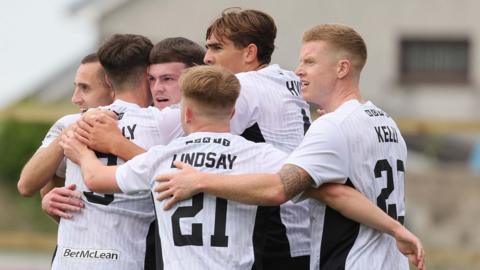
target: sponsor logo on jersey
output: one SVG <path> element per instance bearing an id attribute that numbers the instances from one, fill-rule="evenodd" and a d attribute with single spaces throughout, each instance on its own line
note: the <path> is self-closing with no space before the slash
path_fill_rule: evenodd
<path id="1" fill-rule="evenodd" d="M 62 252 L 62 256 L 66 258 L 86 259 L 103 260 L 108 260 L 115 261 L 119 259 L 120 253 L 119 251 L 111 250 L 107 250 L 87 249 L 89 248 L 82 249 L 64 248 Z"/>

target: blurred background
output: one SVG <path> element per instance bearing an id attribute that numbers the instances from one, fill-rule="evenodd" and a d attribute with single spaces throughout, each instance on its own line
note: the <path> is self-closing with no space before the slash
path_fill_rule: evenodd
<path id="1" fill-rule="evenodd" d="M 296 68 L 302 32 L 319 23 L 342 23 L 353 27 L 365 38 L 369 53 L 361 84 L 363 95 L 388 112 L 397 121 L 409 147 L 409 156 L 405 181 L 407 210 L 406 225 L 422 239 L 427 249 L 428 269 L 480 269 L 480 235 L 476 230 L 480 220 L 480 115 L 480 26 L 478 19 L 479 2 L 474 0 L 414 0 L 394 1 L 374 0 L 354 1 L 298 0 L 294 1 L 256 0 L 233 1 L 141 0 L 55 0 L 46 1 L 22 0 L 11 1 L 0 0 L 0 9 L 0 270 L 48 269 L 56 238 L 56 224 L 41 212 L 39 195 L 33 198 L 22 198 L 15 189 L 21 168 L 38 147 L 47 130 L 60 116 L 78 111 L 70 102 L 75 72 L 81 58 L 96 49 L 100 43 L 114 33 L 133 33 L 146 35 L 155 43 L 166 37 L 184 36 L 204 45 L 206 28 L 225 8 L 235 6 L 262 10 L 272 15 L 276 22 L 278 30 L 273 61 L 288 69 Z"/>

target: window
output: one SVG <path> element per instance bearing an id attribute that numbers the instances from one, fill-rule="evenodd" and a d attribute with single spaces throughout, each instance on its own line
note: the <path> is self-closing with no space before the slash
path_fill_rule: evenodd
<path id="1" fill-rule="evenodd" d="M 406 38 L 401 41 L 400 58 L 400 78 L 402 83 L 468 83 L 469 72 L 470 44 L 469 40 L 465 39 L 410 39 Z"/>

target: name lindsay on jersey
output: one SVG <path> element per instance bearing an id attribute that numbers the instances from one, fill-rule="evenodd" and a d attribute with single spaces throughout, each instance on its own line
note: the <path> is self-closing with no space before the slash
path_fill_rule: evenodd
<path id="1" fill-rule="evenodd" d="M 232 169 L 237 156 L 230 154 L 221 154 L 214 152 L 186 152 L 188 153 L 174 154 L 171 163 L 171 168 L 175 168 L 174 164 L 173 166 L 174 161 L 178 160 L 188 164 L 194 167 L 203 167 L 219 169 Z M 230 146 L 230 141 L 226 139 L 222 138 L 215 138 L 205 137 L 190 141 L 186 141 L 186 144 L 197 143 L 209 143 L 220 144 L 227 147 Z"/>

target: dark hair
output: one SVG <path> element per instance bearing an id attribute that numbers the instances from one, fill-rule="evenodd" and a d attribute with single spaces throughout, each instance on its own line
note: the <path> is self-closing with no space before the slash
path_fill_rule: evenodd
<path id="1" fill-rule="evenodd" d="M 92 63 L 99 62 L 99 61 L 98 57 L 96 53 L 91 53 L 82 58 L 81 63 L 82 64 Z"/>
<path id="2" fill-rule="evenodd" d="M 164 63 L 177 62 L 184 63 L 187 67 L 191 67 L 197 65 L 203 65 L 203 59 L 205 55 L 205 51 L 203 47 L 192 41 L 188 39 L 181 37 L 175 37 L 171 38 L 164 39 L 156 44 L 152 49 L 149 56 L 149 60 L 150 64 L 159 64 Z"/>
<path id="3" fill-rule="evenodd" d="M 97 53 L 101 64 L 104 68 L 106 73 L 113 85 L 115 90 L 117 90 L 127 83 L 131 85 L 138 84 L 142 80 L 141 76 L 145 71 L 149 64 L 148 57 L 153 45 L 149 39 L 141 35 L 127 34 L 115 34 L 102 44 Z"/>
<path id="4" fill-rule="evenodd" d="M 257 47 L 257 58 L 260 63 L 265 64 L 270 63 L 272 54 L 275 47 L 274 42 L 277 30 L 273 18 L 266 13 L 256 10 L 249 9 L 245 10 L 238 8 L 230 8 L 223 11 L 221 17 L 215 20 L 209 27 L 206 34 L 206 40 L 213 34 L 219 40 L 226 38 L 232 41 L 237 48 L 244 48 L 253 42 Z"/>
<path id="5" fill-rule="evenodd" d="M 95 63 L 99 62 L 99 59 L 96 53 L 92 53 L 83 57 L 80 63 L 83 65 L 88 64 Z M 100 65 L 97 72 L 97 78 L 101 81 L 103 85 L 106 89 L 111 88 L 111 86 L 106 82 L 105 77 L 105 72 L 104 68 Z"/>

